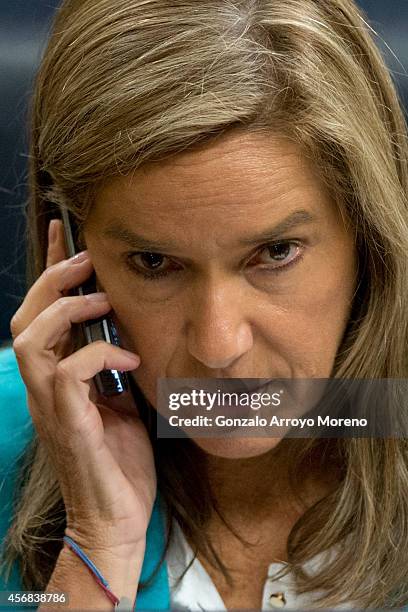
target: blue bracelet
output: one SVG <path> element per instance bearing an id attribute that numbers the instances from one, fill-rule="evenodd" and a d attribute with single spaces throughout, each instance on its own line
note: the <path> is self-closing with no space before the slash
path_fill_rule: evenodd
<path id="1" fill-rule="evenodd" d="M 107 581 L 103 577 L 99 571 L 94 564 L 74 541 L 73 539 L 65 535 L 63 539 L 78 557 L 81 558 L 88 568 L 92 573 L 105 592 L 108 597 L 115 605 L 115 611 L 118 607 L 120 600 L 112 592 Z M 126 604 L 128 603 L 127 597 L 126 599 Z M 125 603 L 123 600 L 122 603 Z"/>

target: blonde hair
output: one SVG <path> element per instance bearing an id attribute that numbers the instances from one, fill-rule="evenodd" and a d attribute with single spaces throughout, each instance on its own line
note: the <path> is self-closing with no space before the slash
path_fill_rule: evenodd
<path id="1" fill-rule="evenodd" d="M 30 174 L 28 283 L 29 287 L 45 268 L 48 223 L 54 212 L 49 202 L 65 201 L 79 220 L 86 220 L 95 186 L 110 176 L 129 173 L 147 161 L 157 160 L 209 141 L 232 128 L 282 134 L 302 147 L 353 224 L 359 258 L 359 283 L 347 328 L 337 354 L 332 376 L 350 378 L 408 378 L 408 307 L 408 151 L 406 126 L 393 83 L 362 15 L 351 0 L 114 0 L 66 0 L 60 8 L 38 77 L 33 105 Z M 408 603 L 408 451 L 406 439 L 291 440 L 295 465 L 311 456 L 318 446 L 326 448 L 325 459 L 342 463 L 342 478 L 338 488 L 304 512 L 288 537 L 288 567 L 295 572 L 298 593 L 325 592 L 314 607 L 330 607 L 351 600 L 361 607 L 397 607 Z M 26 453 L 24 484 L 9 533 L 4 558 L 8 566 L 18 559 L 25 589 L 45 589 L 56 561 L 64 529 L 64 507 L 55 473 L 37 436 Z M 152 440 L 157 460 L 159 487 L 167 503 L 168 517 L 176 517 L 189 539 L 224 573 L 226 568 L 200 530 L 216 506 L 205 478 L 205 458 L 183 441 Z M 338 555 L 311 577 L 302 570 L 302 563 L 334 545 L 339 545 Z M 183 488 L 173 484 L 183 479 Z"/>

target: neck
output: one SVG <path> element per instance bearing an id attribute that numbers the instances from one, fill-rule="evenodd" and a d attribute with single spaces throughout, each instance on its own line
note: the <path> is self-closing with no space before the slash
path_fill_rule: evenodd
<path id="1" fill-rule="evenodd" d="M 321 449 L 315 449 L 301 467 L 299 486 L 292 486 L 289 476 L 289 466 L 302 444 L 303 440 L 284 439 L 273 449 L 259 456 L 242 459 L 227 459 L 211 455 L 207 456 L 208 473 L 211 487 L 219 509 L 226 518 L 235 522 L 248 521 L 256 523 L 269 518 L 273 507 L 273 512 L 301 514 L 334 488 L 337 482 L 335 469 L 324 462 Z"/>

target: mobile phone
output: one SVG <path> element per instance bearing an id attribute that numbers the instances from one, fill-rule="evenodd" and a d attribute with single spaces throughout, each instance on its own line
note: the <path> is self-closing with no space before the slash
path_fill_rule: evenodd
<path id="1" fill-rule="evenodd" d="M 111 317 L 105 316 L 90 320 L 80 323 L 86 343 L 88 344 L 97 340 L 102 340 L 106 342 L 120 346 L 120 342 L 117 330 Z M 105 396 L 111 396 L 120 394 L 125 391 L 128 391 L 129 386 L 127 372 L 116 370 L 103 370 L 94 377 L 95 384 L 99 393 Z M 78 252 L 77 243 L 78 234 L 76 225 L 70 211 L 62 206 L 60 206 L 61 213 L 64 229 L 66 246 L 69 258 L 73 256 Z M 79 295 L 84 295 L 97 292 L 95 271 L 92 275 L 85 283 L 74 289 L 74 294 Z"/>

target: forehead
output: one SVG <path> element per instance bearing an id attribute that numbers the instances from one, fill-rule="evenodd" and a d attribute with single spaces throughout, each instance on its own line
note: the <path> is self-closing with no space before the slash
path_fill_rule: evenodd
<path id="1" fill-rule="evenodd" d="M 311 162 L 303 154 L 299 146 L 282 137 L 269 134 L 231 133 L 194 150 L 189 150 L 162 161 L 146 164 L 127 176 L 116 177 L 105 184 L 98 192 L 91 215 L 98 224 L 108 224 L 115 218 L 148 232 L 154 227 L 156 231 L 183 232 L 188 227 L 190 232 L 214 229 L 227 222 L 230 232 L 241 231 L 243 224 L 257 229 L 264 224 L 278 223 L 284 217 L 299 208 L 308 208 L 312 214 L 328 213 L 331 206 L 330 200 Z"/>

